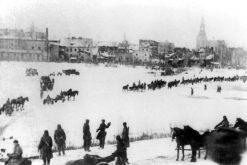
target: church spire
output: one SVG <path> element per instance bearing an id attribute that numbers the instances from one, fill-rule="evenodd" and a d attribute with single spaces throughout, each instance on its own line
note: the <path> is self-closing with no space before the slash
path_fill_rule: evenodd
<path id="1" fill-rule="evenodd" d="M 202 16 L 200 28 L 201 30 L 205 31 L 205 27 L 204 20 L 203 16 Z"/>
<path id="2" fill-rule="evenodd" d="M 204 18 L 202 15 L 201 21 L 200 28 L 197 38 L 197 43 L 196 48 L 199 49 L 200 47 L 204 47 L 205 45 L 206 40 L 207 42 L 207 38 L 205 30 Z"/>

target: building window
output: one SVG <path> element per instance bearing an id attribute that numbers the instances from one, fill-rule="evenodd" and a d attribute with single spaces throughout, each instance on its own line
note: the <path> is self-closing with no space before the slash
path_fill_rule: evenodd
<path id="1" fill-rule="evenodd" d="M 74 49 L 74 51 L 77 51 L 77 49 Z"/>
<path id="2" fill-rule="evenodd" d="M 146 57 L 146 54 L 145 55 Z"/>
<path id="3" fill-rule="evenodd" d="M 72 52 L 72 48 L 70 48 L 70 52 Z"/>
<path id="4" fill-rule="evenodd" d="M 34 46 L 32 46 L 33 51 L 34 50 Z"/>

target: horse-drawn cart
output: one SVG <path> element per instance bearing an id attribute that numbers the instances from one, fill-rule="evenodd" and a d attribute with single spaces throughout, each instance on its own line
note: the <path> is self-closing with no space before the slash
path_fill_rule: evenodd
<path id="1" fill-rule="evenodd" d="M 48 95 L 46 99 L 43 100 L 43 104 L 45 105 L 46 104 L 54 104 L 55 99 L 53 99 Z"/>
<path id="2" fill-rule="evenodd" d="M 62 70 L 62 72 L 66 75 L 72 75 L 70 74 L 80 75 L 80 73 L 74 69 L 68 69 L 66 70 Z"/>
<path id="3" fill-rule="evenodd" d="M 26 76 L 33 76 L 37 75 L 38 77 L 38 73 L 37 69 L 30 68 L 26 70 Z"/>

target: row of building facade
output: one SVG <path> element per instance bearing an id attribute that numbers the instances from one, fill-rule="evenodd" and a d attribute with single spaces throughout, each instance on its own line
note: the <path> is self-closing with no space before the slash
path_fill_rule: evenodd
<path id="1" fill-rule="evenodd" d="M 189 64 L 197 64 L 206 65 L 212 63 L 217 63 L 222 66 L 226 65 L 239 66 L 246 66 L 247 60 L 247 52 L 242 48 L 227 47 L 225 40 L 208 40 L 206 34 L 204 20 L 202 17 L 202 20 L 197 38 L 196 49 L 192 50 L 184 48 L 175 47 L 175 44 L 167 41 L 163 42 L 159 42 L 152 40 L 139 39 L 139 45 L 129 43 L 126 39 L 125 34 L 122 42 L 93 42 L 93 39 L 89 38 L 75 37 L 71 37 L 60 40 L 49 40 L 48 29 L 46 29 L 44 33 L 35 31 L 34 28 L 27 32 L 15 29 L 0 29 L 0 61 L 37 61 L 60 62 L 90 62 L 94 61 L 99 62 L 109 61 L 129 63 L 141 63 L 153 61 L 161 62 L 173 65 L 182 64 L 180 65 Z"/>

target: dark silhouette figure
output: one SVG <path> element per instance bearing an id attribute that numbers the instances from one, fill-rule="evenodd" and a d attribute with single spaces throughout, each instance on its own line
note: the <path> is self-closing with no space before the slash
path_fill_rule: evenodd
<path id="1" fill-rule="evenodd" d="M 92 139 L 90 131 L 89 121 L 87 118 L 86 122 L 83 127 L 83 135 L 84 145 L 84 149 L 85 151 L 89 151 L 90 152 L 91 141 Z"/>
<path id="2" fill-rule="evenodd" d="M 125 144 L 126 148 L 128 148 L 130 146 L 129 141 L 129 127 L 127 127 L 127 123 L 125 121 L 123 124 L 124 129 L 123 127 L 122 137 L 123 141 Z"/>
<path id="3" fill-rule="evenodd" d="M 39 144 L 38 149 L 39 150 L 41 154 L 41 158 L 43 159 L 44 165 L 49 165 L 50 163 L 50 159 L 53 158 L 52 149 L 53 144 L 52 139 L 49 135 L 48 131 L 46 131 L 48 130 L 44 131 L 44 134 L 41 139 Z"/>
<path id="4" fill-rule="evenodd" d="M 222 128 L 229 128 L 229 122 L 226 116 L 223 116 L 223 120 L 218 124 L 215 126 L 215 129 Z"/>
<path id="5" fill-rule="evenodd" d="M 58 156 L 62 155 L 61 154 L 61 150 L 63 153 L 64 156 L 65 154 L 65 147 L 66 149 L 65 145 L 66 139 L 66 135 L 60 124 L 57 126 L 57 129 L 54 134 L 54 139 L 57 145 L 58 152 Z"/>
<path id="6" fill-rule="evenodd" d="M 105 141 L 106 134 L 105 129 L 109 128 L 111 124 L 112 123 L 108 123 L 106 126 L 105 121 L 103 118 L 102 122 L 99 127 L 96 131 L 96 132 L 100 131 L 99 132 L 96 138 L 97 139 L 100 141 L 100 149 L 104 149 Z"/>

